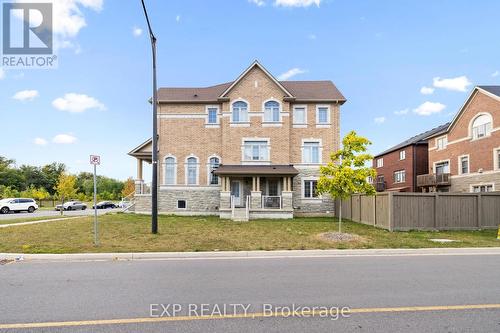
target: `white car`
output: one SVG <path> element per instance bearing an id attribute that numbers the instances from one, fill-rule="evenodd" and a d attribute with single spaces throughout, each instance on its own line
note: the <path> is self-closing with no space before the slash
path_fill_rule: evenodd
<path id="1" fill-rule="evenodd" d="M 26 198 L 8 198 L 0 200 L 0 214 L 6 214 L 12 211 L 13 212 L 28 211 L 26 212 L 33 213 L 37 208 L 38 210 L 38 205 L 34 199 Z"/>

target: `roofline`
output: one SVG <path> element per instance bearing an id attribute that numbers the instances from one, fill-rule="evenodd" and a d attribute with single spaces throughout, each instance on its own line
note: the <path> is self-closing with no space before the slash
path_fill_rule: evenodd
<path id="1" fill-rule="evenodd" d="M 373 159 L 379 158 L 380 157 L 408 147 L 411 146 L 413 146 L 425 144 L 428 142 L 422 142 L 422 140 L 418 141 L 420 142 L 410 143 L 404 146 L 398 147 L 394 146 L 394 147 L 384 151 L 378 154 L 373 156 Z"/>
<path id="2" fill-rule="evenodd" d="M 245 76 L 253 67 L 258 66 L 267 75 L 272 79 L 274 83 L 278 85 L 283 91 L 287 93 L 288 97 L 293 97 L 293 95 L 264 67 L 257 61 L 259 60 L 255 60 L 245 71 L 238 76 L 238 78 L 218 97 L 222 98 Z"/>
<path id="3" fill-rule="evenodd" d="M 148 139 L 135 148 L 131 150 L 128 154 L 128 155 L 133 156 L 135 156 L 132 154 L 139 154 L 134 152 L 138 150 L 139 150 L 151 142 L 152 142 L 152 138 L 150 138 Z"/>

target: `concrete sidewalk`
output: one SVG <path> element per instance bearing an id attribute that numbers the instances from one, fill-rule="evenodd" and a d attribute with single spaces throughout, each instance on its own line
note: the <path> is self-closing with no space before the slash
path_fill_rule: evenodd
<path id="1" fill-rule="evenodd" d="M 14 227 L 19 226 L 35 224 L 53 222 L 65 220 L 77 219 L 86 217 L 88 216 L 77 216 L 75 217 L 64 217 L 52 219 L 45 219 L 33 221 L 15 223 L 7 224 L 0 224 L 0 228 Z"/>
<path id="2" fill-rule="evenodd" d="M 0 259 L 15 260 L 44 261 L 100 261 L 123 260 L 191 260 L 214 259 L 240 259 L 307 258 L 344 257 L 390 256 L 449 256 L 458 255 L 462 256 L 467 255 L 500 255 L 500 247 L 496 248 L 493 247 L 489 248 L 436 248 L 414 249 L 370 249 L 348 250 L 296 250 L 274 251 L 225 251 L 203 252 L 157 252 L 135 253 L 86 253 L 64 254 L 33 254 L 11 253 L 0 253 Z"/>

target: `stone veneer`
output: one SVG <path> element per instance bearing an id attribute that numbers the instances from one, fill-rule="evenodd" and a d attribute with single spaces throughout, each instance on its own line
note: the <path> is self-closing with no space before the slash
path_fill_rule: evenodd
<path id="1" fill-rule="evenodd" d="M 312 177 L 319 178 L 319 167 L 302 167 L 294 166 L 299 172 L 299 174 L 293 178 L 293 198 L 294 216 L 318 216 L 331 215 L 334 213 L 335 205 L 333 200 L 325 194 L 323 198 L 311 199 L 306 199 L 302 198 L 302 179 L 306 177 Z"/>
<path id="2" fill-rule="evenodd" d="M 451 183 L 450 192 L 471 192 L 471 186 L 476 185 L 482 185 L 493 184 L 494 191 L 500 191 L 500 171 L 480 173 L 476 173 L 468 175 L 454 176 L 451 177 Z"/>

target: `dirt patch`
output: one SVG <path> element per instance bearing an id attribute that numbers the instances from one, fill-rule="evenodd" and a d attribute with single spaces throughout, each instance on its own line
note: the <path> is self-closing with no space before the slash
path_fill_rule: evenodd
<path id="1" fill-rule="evenodd" d="M 326 232 L 318 235 L 318 238 L 324 241 L 339 243 L 342 242 L 364 242 L 366 239 L 358 235 L 354 234 L 347 233 L 331 232 Z"/>

